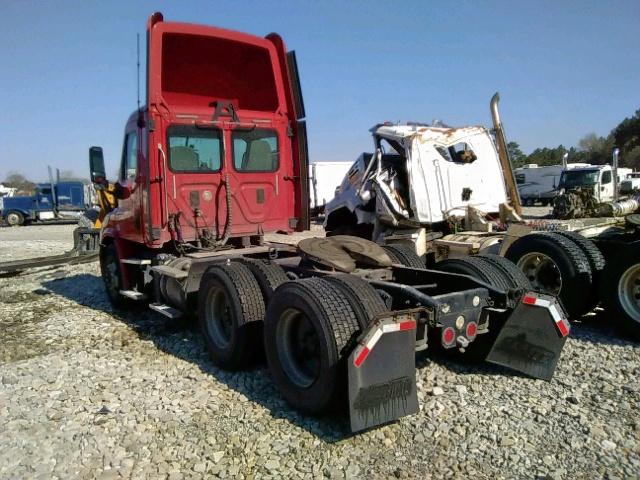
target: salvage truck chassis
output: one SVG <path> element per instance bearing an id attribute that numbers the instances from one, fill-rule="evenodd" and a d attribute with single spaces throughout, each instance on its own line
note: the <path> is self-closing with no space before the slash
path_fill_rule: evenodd
<path id="1" fill-rule="evenodd" d="M 118 261 L 111 247 L 103 247 L 101 258 L 102 273 L 111 299 L 120 307 L 133 300 L 149 302 L 150 308 L 172 319 L 185 315 L 196 315 L 212 360 L 223 369 L 238 370 L 254 362 L 263 348 L 272 378 L 287 401 L 300 411 L 315 414 L 348 404 L 351 431 L 367 429 L 418 412 L 415 372 L 415 352 L 431 347 L 451 352 L 464 352 L 537 378 L 550 380 L 570 328 L 560 304 L 552 297 L 519 288 L 500 289 L 466 275 L 409 267 L 396 262 L 378 244 L 355 237 L 307 238 L 296 246 L 274 243 L 230 250 L 188 253 L 182 256 L 159 254 L 149 258 L 125 258 Z M 119 290 L 123 280 L 119 265 L 127 265 L 130 290 Z"/>

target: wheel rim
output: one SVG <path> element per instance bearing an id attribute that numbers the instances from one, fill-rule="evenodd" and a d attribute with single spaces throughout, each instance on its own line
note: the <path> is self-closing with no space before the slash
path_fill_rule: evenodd
<path id="1" fill-rule="evenodd" d="M 558 265 L 548 256 L 539 252 L 530 252 L 521 257 L 516 264 L 524 273 L 530 281 L 532 288 L 548 293 L 556 295 L 561 291 L 562 285 L 562 277 Z"/>
<path id="2" fill-rule="evenodd" d="M 207 295 L 205 312 L 206 322 L 206 328 L 208 335 L 216 346 L 221 349 L 227 348 L 231 340 L 233 328 L 233 321 L 232 314 L 227 301 L 225 292 L 221 288 L 210 289 Z"/>
<path id="3" fill-rule="evenodd" d="M 281 365 L 288 378 L 299 388 L 308 388 L 316 381 L 320 372 L 320 343 L 314 326 L 305 314 L 294 308 L 289 308 L 282 313 L 276 329 L 276 337 L 277 349 Z"/>
<path id="4" fill-rule="evenodd" d="M 640 263 L 632 266 L 623 273 L 618 284 L 618 295 L 619 301 L 624 311 L 636 322 L 640 322 Z"/>
<path id="5" fill-rule="evenodd" d="M 7 216 L 7 223 L 10 225 L 18 225 L 20 222 L 19 216 L 15 213 L 9 213 Z"/>

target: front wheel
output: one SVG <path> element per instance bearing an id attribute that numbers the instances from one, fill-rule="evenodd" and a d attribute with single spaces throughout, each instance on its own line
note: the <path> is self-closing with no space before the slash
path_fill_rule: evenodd
<path id="1" fill-rule="evenodd" d="M 120 263 L 116 248 L 114 244 L 109 244 L 101 248 L 100 260 L 101 274 L 105 287 L 106 292 L 110 302 L 116 308 L 123 308 L 126 303 L 126 299 L 120 293 L 123 283 Z"/>
<path id="2" fill-rule="evenodd" d="M 6 215 L 5 219 L 8 225 L 13 226 L 20 226 L 24 225 L 25 219 L 23 214 L 17 211 L 11 211 L 6 214 Z"/>

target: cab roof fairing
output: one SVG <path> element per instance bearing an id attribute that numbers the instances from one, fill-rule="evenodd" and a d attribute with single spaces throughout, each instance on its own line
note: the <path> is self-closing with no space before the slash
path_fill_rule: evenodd
<path id="1" fill-rule="evenodd" d="M 390 139 L 404 144 L 407 139 L 418 138 L 423 142 L 430 141 L 452 145 L 458 142 L 465 137 L 475 135 L 479 133 L 488 134 L 489 132 L 484 126 L 471 126 L 455 128 L 424 126 L 413 124 L 383 125 L 375 125 L 371 130 L 374 136 Z"/>

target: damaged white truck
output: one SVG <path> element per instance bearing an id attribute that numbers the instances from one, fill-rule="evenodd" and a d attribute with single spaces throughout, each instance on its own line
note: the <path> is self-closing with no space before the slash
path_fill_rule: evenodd
<path id="1" fill-rule="evenodd" d="M 640 335 L 640 219 L 638 213 L 615 217 L 566 220 L 522 221 L 521 208 L 498 109 L 498 94 L 490 101 L 494 126 L 492 130 L 479 126 L 453 128 L 412 123 L 398 124 L 379 124 L 373 127 L 374 153 L 364 153 L 354 162 L 333 199 L 326 207 L 325 228 L 329 235 L 356 235 L 386 245 L 408 264 L 470 275 L 483 281 L 497 285 L 479 260 L 498 262 L 502 255 L 518 266 L 517 273 L 502 261 L 501 266 L 517 277 L 522 286 L 557 295 L 571 318 L 577 318 L 602 303 L 626 331 L 636 336 Z"/>

